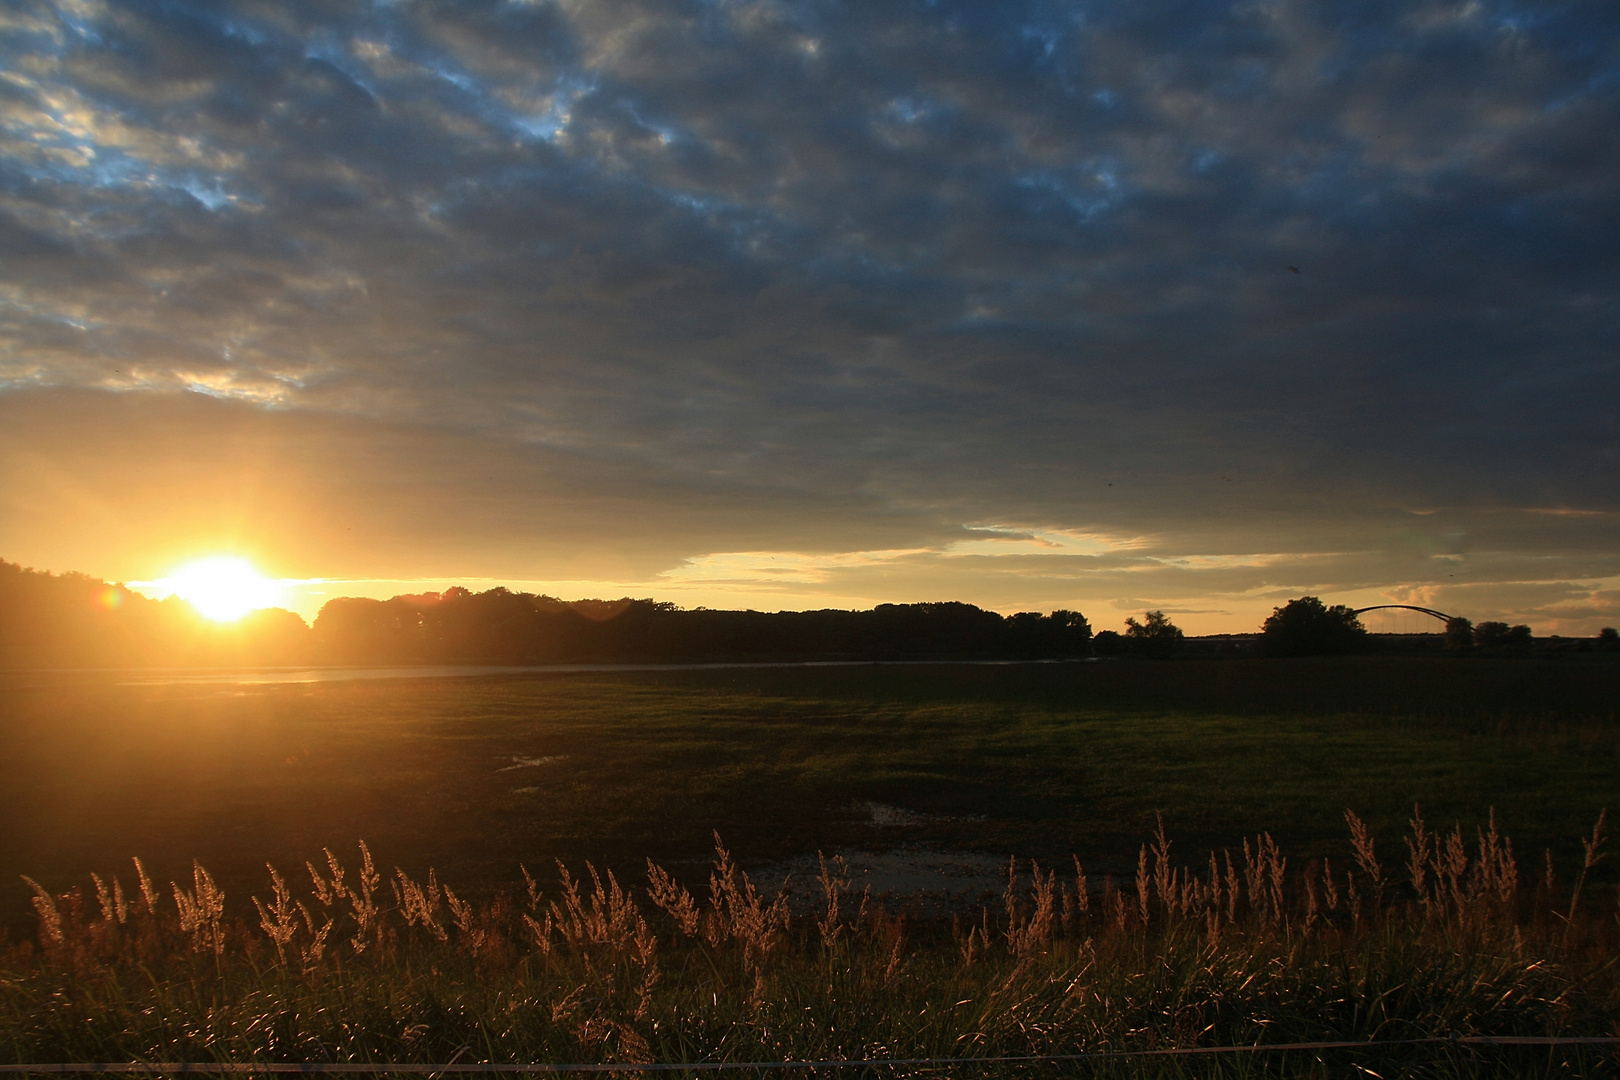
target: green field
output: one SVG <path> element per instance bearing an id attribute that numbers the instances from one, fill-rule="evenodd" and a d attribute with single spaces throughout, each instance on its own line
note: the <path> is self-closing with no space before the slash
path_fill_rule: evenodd
<path id="1" fill-rule="evenodd" d="M 9 674 L 0 683 L 0 815 L 0 897 L 14 933 L 31 927 L 21 873 L 59 891 L 143 857 L 158 881 L 184 880 L 195 857 L 211 868 L 235 906 L 263 887 L 266 859 L 289 871 L 327 847 L 349 851 L 364 837 L 383 866 L 438 873 L 477 895 L 513 883 L 519 862 L 537 868 L 586 859 L 634 871 L 650 856 L 679 873 L 705 865 L 717 829 L 747 870 L 817 850 L 929 849 L 1066 859 L 1072 851 L 1100 872 L 1129 873 L 1157 814 L 1189 863 L 1264 829 L 1290 854 L 1345 856 L 1344 807 L 1365 816 L 1393 862 L 1414 800 L 1432 824 L 1473 832 L 1492 807 L 1526 865 L 1549 846 L 1567 863 L 1602 807 L 1620 810 L 1620 664 L 1349 658 L 1331 660 L 733 669 L 410 679 L 260 686 L 200 685 L 130 686 L 111 674 Z M 870 803 L 908 812 L 875 822 Z"/>

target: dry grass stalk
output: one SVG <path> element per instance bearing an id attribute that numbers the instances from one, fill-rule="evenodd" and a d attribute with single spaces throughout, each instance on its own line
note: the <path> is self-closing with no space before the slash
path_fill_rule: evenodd
<path id="1" fill-rule="evenodd" d="M 295 909 L 286 883 L 274 867 L 266 863 L 272 879 L 273 893 L 273 905 L 269 908 L 256 896 L 252 897 L 260 916 L 260 926 L 275 945 L 279 962 L 286 965 L 286 950 L 295 936 L 297 927 Z"/>
<path id="2" fill-rule="evenodd" d="M 822 895 L 822 912 L 815 921 L 823 948 L 832 949 L 845 929 L 839 917 L 841 897 L 850 889 L 846 864 L 841 856 L 834 856 L 833 865 L 836 872 L 830 871 L 827 861 L 818 850 L 818 881 Z"/>
<path id="3" fill-rule="evenodd" d="M 1135 884 L 1138 913 L 1142 926 L 1148 925 L 1150 910 L 1150 881 L 1147 845 L 1143 845 L 1139 852 L 1138 863 Z"/>
<path id="4" fill-rule="evenodd" d="M 53 946 L 61 946 L 65 940 L 62 919 L 54 897 L 35 880 L 25 875 L 21 878 L 34 892 L 31 902 L 39 917 L 40 923 L 39 937 L 48 949 Z"/>
<path id="5" fill-rule="evenodd" d="M 1166 836 L 1162 814 L 1156 815 L 1156 827 L 1151 849 L 1153 857 L 1153 875 L 1155 894 L 1168 918 L 1174 921 L 1177 896 L 1174 881 L 1174 874 L 1169 859 L 1170 842 Z"/>
<path id="6" fill-rule="evenodd" d="M 381 882 L 380 876 L 375 869 L 370 851 L 363 839 L 358 844 L 362 862 L 357 877 L 359 889 L 348 889 L 348 896 L 356 926 L 356 932 L 350 943 L 356 954 L 363 953 L 374 937 L 380 945 L 382 928 L 379 909 L 374 899 L 376 891 Z M 331 853 L 327 852 L 329 860 L 333 859 Z"/>
<path id="7" fill-rule="evenodd" d="M 1354 812 L 1347 808 L 1344 812 L 1345 819 L 1350 829 L 1352 846 L 1356 863 L 1372 884 L 1375 905 L 1381 906 L 1385 884 L 1382 869 L 1376 857 L 1374 840 L 1363 822 Z"/>
<path id="8" fill-rule="evenodd" d="M 1280 851 L 1268 832 L 1257 837 L 1252 849 L 1247 838 L 1244 839 L 1244 878 L 1247 885 L 1251 910 L 1266 929 L 1278 929 L 1286 924 L 1283 889 L 1287 859 L 1280 856 Z"/>
<path id="9" fill-rule="evenodd" d="M 143 898 L 143 907 L 142 914 L 148 920 L 155 918 L 157 911 L 157 906 L 154 886 L 143 864 L 139 858 L 135 856 L 132 860 L 137 876 L 137 882 Z"/>
<path id="10" fill-rule="evenodd" d="M 1588 874 L 1606 855 L 1601 849 L 1606 841 L 1603 832 L 1606 821 L 1606 809 L 1600 813 L 1590 838 L 1583 838 L 1584 857 L 1582 866 L 1572 890 L 1571 901 L 1568 913 L 1565 919 L 1566 924 L 1572 925 L 1579 902 L 1582 890 Z"/>
<path id="11" fill-rule="evenodd" d="M 1319 870 L 1314 862 L 1308 868 L 1304 876 L 1306 894 L 1306 910 L 1302 932 L 1307 935 L 1311 933 L 1317 920 L 1319 908 L 1319 902 L 1316 890 L 1316 881 Z"/>
<path id="12" fill-rule="evenodd" d="M 187 892 L 175 883 L 171 882 L 178 912 L 180 930 L 190 935 L 192 951 L 199 953 L 212 952 L 217 958 L 224 952 L 224 932 L 222 923 L 224 912 L 224 893 L 218 889 L 209 873 L 199 863 L 194 862 L 192 892 Z"/>
<path id="13" fill-rule="evenodd" d="M 441 942 L 448 940 L 448 932 L 438 919 L 441 890 L 436 878 L 436 871 L 431 867 L 426 885 L 417 883 L 396 866 L 395 876 L 390 883 L 395 896 L 398 909 L 405 921 L 407 927 L 422 926 Z"/>
<path id="14" fill-rule="evenodd" d="M 128 906 L 122 890 L 121 884 L 115 875 L 112 879 L 112 883 L 109 887 L 99 875 L 92 873 L 91 878 L 95 888 L 104 923 L 110 926 L 115 924 L 122 925 L 126 923 L 128 914 Z"/>
<path id="15" fill-rule="evenodd" d="M 297 902 L 297 907 L 305 925 L 306 931 L 310 939 L 309 944 L 301 949 L 300 955 L 303 966 L 306 971 L 313 969 L 323 958 L 327 940 L 334 926 L 334 920 L 329 916 L 318 931 L 315 927 L 315 920 L 302 902 Z"/>
<path id="16" fill-rule="evenodd" d="M 1047 952 L 1053 939 L 1056 909 L 1055 872 L 1043 872 L 1038 863 L 1032 862 L 1031 904 L 1027 911 L 1019 901 L 1017 864 L 1015 859 L 1010 862 L 1007 887 L 1003 898 L 1007 916 L 1006 938 L 1009 950 L 1013 955 L 1022 957 Z"/>
<path id="17" fill-rule="evenodd" d="M 1105 875 L 1103 899 L 1104 910 L 1112 919 L 1118 933 L 1123 934 L 1127 931 L 1130 920 L 1130 909 L 1123 892 L 1115 887 L 1111 875 Z"/>
<path id="18" fill-rule="evenodd" d="M 1268 832 L 1261 836 L 1261 851 L 1266 867 L 1265 881 L 1268 887 L 1268 906 L 1272 915 L 1272 927 L 1286 927 L 1287 922 L 1283 888 L 1284 884 L 1287 859 L 1280 856 L 1280 850 Z"/>
<path id="19" fill-rule="evenodd" d="M 719 836 L 715 833 L 716 853 L 715 867 L 710 876 L 710 908 L 705 917 L 705 936 L 712 948 L 728 938 L 744 946 L 744 965 L 756 968 L 777 947 L 790 922 L 786 889 L 768 905 L 764 904 L 755 887 L 732 861 Z M 860 917 L 864 916 L 866 904 L 864 900 Z"/>
<path id="20" fill-rule="evenodd" d="M 1488 831 L 1480 831 L 1478 835 L 1479 851 L 1479 869 L 1483 891 L 1492 897 L 1501 908 L 1509 908 L 1516 902 L 1519 875 L 1510 840 L 1499 835 L 1493 806 L 1490 811 Z"/>
<path id="21" fill-rule="evenodd" d="M 1432 910 L 1432 904 L 1427 885 L 1427 875 L 1432 856 L 1433 835 L 1427 829 L 1418 806 L 1414 804 L 1413 816 L 1410 822 L 1413 835 L 1406 840 L 1409 854 L 1407 865 L 1410 883 L 1426 914 Z"/>
<path id="22" fill-rule="evenodd" d="M 676 882 L 663 868 L 647 859 L 649 883 L 648 894 L 651 901 L 671 916 L 680 932 L 687 937 L 695 937 L 700 929 L 701 914 L 689 891 Z M 836 919 L 836 898 L 831 905 Z M 823 861 L 822 870 L 825 879 L 826 868 Z"/>
<path id="23" fill-rule="evenodd" d="M 1339 904 L 1339 894 L 1337 886 L 1331 867 L 1330 858 L 1324 857 L 1322 867 L 1322 874 L 1324 897 L 1329 912 L 1336 912 Z"/>
<path id="24" fill-rule="evenodd" d="M 465 938 L 470 938 L 474 930 L 474 913 L 471 905 L 457 897 L 447 885 L 442 889 L 446 904 L 450 911 L 459 932 Z"/>
<path id="25" fill-rule="evenodd" d="M 1436 838 L 1432 863 L 1435 874 L 1434 892 L 1436 906 L 1444 914 L 1449 908 L 1459 921 L 1466 920 L 1468 916 L 1468 900 L 1464 891 L 1465 878 L 1469 863 L 1459 824 L 1445 839 L 1443 844 Z"/>
<path id="26" fill-rule="evenodd" d="M 550 911 L 541 911 L 542 892 L 535 880 L 525 867 L 519 866 L 525 883 L 526 907 L 522 921 L 541 956 L 546 959 L 552 954 L 552 940 L 554 925 Z"/>

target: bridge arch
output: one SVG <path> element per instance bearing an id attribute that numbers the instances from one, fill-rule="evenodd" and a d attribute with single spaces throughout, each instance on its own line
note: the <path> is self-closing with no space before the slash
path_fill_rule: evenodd
<path id="1" fill-rule="evenodd" d="M 1353 610 L 1352 614 L 1359 616 L 1367 612 L 1383 610 L 1409 610 L 1433 617 L 1443 624 L 1449 623 L 1453 617 L 1437 610 L 1415 605 L 1397 604 L 1372 605 L 1371 606 Z"/>

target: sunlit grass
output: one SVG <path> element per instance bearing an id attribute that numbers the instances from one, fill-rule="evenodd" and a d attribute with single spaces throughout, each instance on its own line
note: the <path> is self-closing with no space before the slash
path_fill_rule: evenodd
<path id="1" fill-rule="evenodd" d="M 1088 873 L 1077 860 L 1056 868 L 1013 866 L 1001 902 L 950 921 L 911 922 L 850 887 L 835 860 L 798 897 L 761 896 L 721 846 L 706 880 L 691 891 L 651 862 L 634 883 L 586 866 L 545 890 L 526 874 L 514 893 L 472 903 L 436 876 L 377 866 L 365 844 L 347 860 L 327 851 L 292 875 L 273 870 L 244 918 L 200 865 L 180 883 L 154 883 L 143 867 L 56 895 L 37 887 L 38 943 L 11 948 L 0 962 L 0 1057 L 7 1061 L 666 1062 L 988 1057 L 1336 1040 L 1376 1042 L 1453 1035 L 1605 1036 L 1620 1033 L 1620 946 L 1613 889 L 1592 890 L 1588 875 L 1603 854 L 1600 830 L 1565 874 L 1517 866 L 1510 842 L 1493 829 L 1469 837 L 1412 820 L 1406 845 L 1381 845 L 1349 814 L 1350 837 L 1333 860 L 1289 862 L 1262 833 L 1208 864 L 1184 863 L 1162 832 L 1142 848 L 1137 871 L 1124 881 Z M 1517 1050 L 1391 1045 L 1347 1051 L 1196 1061 L 1195 1075 L 1390 1076 L 1589 1075 L 1614 1054 L 1601 1048 Z M 1188 1075 L 1180 1061 L 1122 1060 L 1093 1067 L 1096 1075 Z M 976 1075 L 1045 1075 L 1050 1067 L 975 1065 Z M 902 1075 L 942 1075 L 943 1065 L 886 1069 Z"/>

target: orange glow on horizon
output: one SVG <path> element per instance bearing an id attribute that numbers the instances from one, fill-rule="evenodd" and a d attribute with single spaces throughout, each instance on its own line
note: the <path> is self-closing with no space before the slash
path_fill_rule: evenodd
<path id="1" fill-rule="evenodd" d="M 219 622 L 233 622 L 256 610 L 277 606 L 281 599 L 281 585 L 263 576 L 245 559 L 228 556 L 216 556 L 187 563 L 167 577 L 150 583 L 167 593 L 187 600 L 204 618 Z"/>

